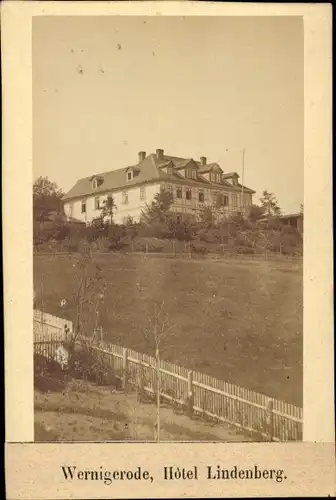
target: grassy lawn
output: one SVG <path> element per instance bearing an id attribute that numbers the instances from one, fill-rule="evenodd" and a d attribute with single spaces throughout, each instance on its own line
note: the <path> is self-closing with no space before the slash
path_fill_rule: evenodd
<path id="1" fill-rule="evenodd" d="M 187 367 L 297 405 L 302 406 L 303 380 L 302 372 L 303 344 L 303 326 L 302 265 L 271 261 L 249 262 L 171 259 L 150 256 L 110 254 L 93 256 L 110 285 L 109 295 L 101 315 L 106 340 L 140 351 L 148 351 L 148 347 L 141 334 L 153 309 L 153 302 L 165 300 L 165 309 L 173 326 L 163 358 Z M 79 273 L 75 258 L 71 256 L 35 256 L 34 261 L 34 286 L 37 294 L 36 306 L 41 308 L 42 296 L 45 311 L 75 321 L 75 305 L 71 295 L 77 290 Z M 68 305 L 63 309 L 59 303 L 63 297 L 68 299 Z M 112 307 L 118 299 L 118 307 Z M 43 275 L 43 295 L 41 280 Z"/>
<path id="2" fill-rule="evenodd" d="M 156 406 L 151 402 L 139 401 L 136 393 L 125 394 L 109 388 L 96 386 L 92 384 L 72 379 L 57 390 L 48 391 L 35 389 L 35 441 L 155 441 L 154 425 L 156 421 Z M 161 410 L 161 425 L 160 440 L 165 441 L 250 441 L 250 439 L 234 429 L 230 429 L 223 425 L 204 421 L 199 418 L 190 419 L 185 415 L 178 413 L 171 408 L 163 406 Z"/>

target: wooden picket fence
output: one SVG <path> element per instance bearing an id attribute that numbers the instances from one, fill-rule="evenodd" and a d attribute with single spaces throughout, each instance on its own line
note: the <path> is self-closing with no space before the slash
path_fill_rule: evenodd
<path id="1" fill-rule="evenodd" d="M 171 404 L 185 409 L 189 415 L 196 414 L 227 425 L 236 427 L 262 440 L 275 441 L 302 441 L 303 413 L 302 408 L 293 405 L 215 378 L 203 373 L 192 371 L 164 360 L 160 360 L 160 398 Z M 117 345 L 101 341 L 95 341 L 82 337 L 77 339 L 78 344 L 89 343 L 90 347 L 99 354 L 101 361 L 112 370 L 116 378 L 120 378 L 122 387 L 126 392 L 131 386 L 136 388 L 142 393 L 154 397 L 156 390 L 156 361 L 154 357 Z M 66 345 L 67 337 L 72 331 L 73 326 L 71 322 L 46 315 L 42 316 L 38 310 L 34 316 L 34 353 L 55 359 L 59 353 L 60 346 Z M 58 333 L 52 332 L 50 328 L 59 329 Z M 42 319 L 46 325 L 41 325 Z"/>

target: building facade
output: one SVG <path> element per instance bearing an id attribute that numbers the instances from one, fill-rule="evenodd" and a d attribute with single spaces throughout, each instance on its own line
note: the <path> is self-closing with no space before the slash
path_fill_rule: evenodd
<path id="1" fill-rule="evenodd" d="M 139 152 L 138 161 L 135 165 L 81 179 L 72 188 L 63 199 L 65 215 L 87 223 L 100 216 L 101 209 L 108 198 L 112 196 L 116 209 L 114 215 L 114 221 L 119 224 L 123 223 L 130 217 L 136 222 L 140 221 L 142 212 L 153 200 L 154 196 L 162 190 L 170 191 L 174 200 L 171 209 L 174 213 L 198 218 L 204 207 L 210 207 L 216 215 L 217 220 L 235 212 L 247 213 L 252 204 L 252 197 L 255 191 L 239 183 L 239 175 L 235 172 L 225 173 L 217 163 L 208 163 L 206 157 L 201 157 L 199 161 L 189 158 L 183 158 L 165 155 L 163 149 L 159 149 L 148 155 L 144 152 Z"/>

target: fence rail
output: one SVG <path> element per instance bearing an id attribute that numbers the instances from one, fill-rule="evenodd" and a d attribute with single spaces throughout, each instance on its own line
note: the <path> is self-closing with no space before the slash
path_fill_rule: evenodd
<path id="1" fill-rule="evenodd" d="M 231 425 L 264 439 L 275 441 L 297 441 L 302 439 L 303 415 L 303 409 L 283 401 L 271 398 L 263 394 L 215 378 L 203 373 L 192 371 L 164 360 L 160 360 L 160 397 L 174 405 L 185 407 L 190 414 L 198 414 L 219 422 Z M 151 396 L 156 393 L 156 358 L 118 345 L 102 341 L 98 342 L 80 336 L 77 340 L 78 345 L 89 343 L 90 347 L 99 355 L 104 364 L 112 370 L 116 378 L 120 379 L 122 386 L 126 392 L 130 385 Z M 60 355 L 60 350 L 66 343 L 68 333 L 72 331 L 72 322 L 34 311 L 34 353 L 59 361 Z M 45 330 L 46 325 L 54 329 Z"/>

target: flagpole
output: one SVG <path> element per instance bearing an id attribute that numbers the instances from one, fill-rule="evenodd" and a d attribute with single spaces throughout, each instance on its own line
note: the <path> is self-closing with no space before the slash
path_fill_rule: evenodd
<path id="1" fill-rule="evenodd" d="M 243 212 L 243 204 L 244 186 L 244 176 L 245 158 L 245 148 L 243 148 L 242 153 L 242 178 L 241 195 L 241 209 Z"/>

